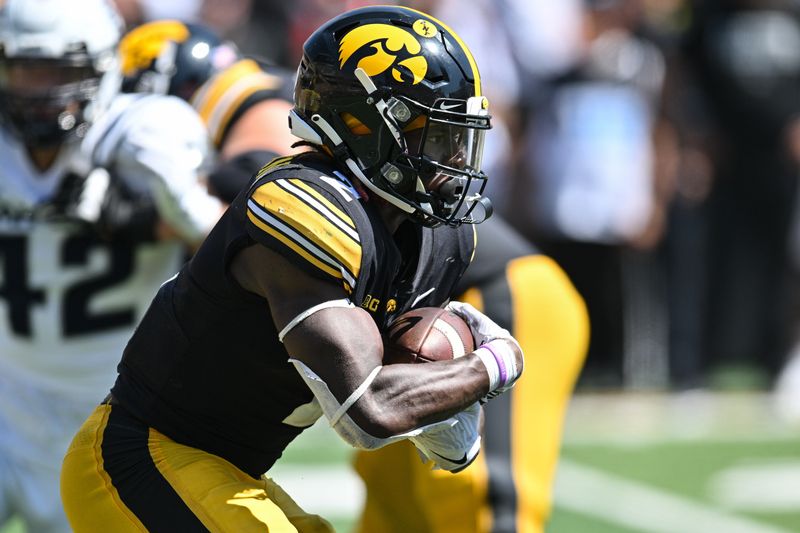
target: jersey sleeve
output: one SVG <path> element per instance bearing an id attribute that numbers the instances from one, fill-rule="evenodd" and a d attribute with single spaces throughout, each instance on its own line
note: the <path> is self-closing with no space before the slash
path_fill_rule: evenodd
<path id="1" fill-rule="evenodd" d="M 263 71 L 256 61 L 249 59 L 243 59 L 217 74 L 206 82 L 192 98 L 191 103 L 207 126 L 210 137 L 215 146 L 219 148 L 236 117 L 241 115 L 247 108 L 262 100 L 277 97 L 285 82 L 283 78 Z"/>
<path id="2" fill-rule="evenodd" d="M 300 268 L 314 276 L 342 284 L 348 294 L 352 293 L 361 270 L 363 250 L 361 237 L 354 219 L 334 192 L 319 183 L 290 177 L 281 177 L 261 184 L 253 189 L 247 201 L 247 219 L 248 231 L 253 239 L 281 253 Z"/>

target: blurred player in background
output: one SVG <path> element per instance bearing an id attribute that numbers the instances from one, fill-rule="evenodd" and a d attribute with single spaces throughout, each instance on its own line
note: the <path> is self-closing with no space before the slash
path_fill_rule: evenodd
<path id="1" fill-rule="evenodd" d="M 480 447 L 478 402 L 508 390 L 522 371 L 521 351 L 511 335 L 469 305 L 453 302 L 450 307 L 468 321 L 482 348 L 459 359 L 424 365 L 381 365 L 383 351 L 380 332 L 394 317 L 413 307 L 445 304 L 474 253 L 474 225 L 490 214 L 489 202 L 480 194 L 487 178 L 479 171 L 484 132 L 490 123 L 474 60 L 458 38 L 434 18 L 403 8 L 382 7 L 349 12 L 323 26 L 307 41 L 291 115 L 292 131 L 310 146 L 310 152 L 273 161 L 235 201 L 184 270 L 164 285 L 125 350 L 112 395 L 90 417 L 65 458 L 61 493 L 74 527 L 80 532 L 102 527 L 122 531 L 135 528 L 185 530 L 205 528 L 239 531 L 255 526 L 305 531 L 331 531 L 327 522 L 303 512 L 271 480 L 262 477 L 292 439 L 324 413 L 341 437 L 358 448 L 373 449 L 407 437 L 442 469 L 457 471 L 472 463 Z M 371 44 L 389 39 L 407 51 L 397 63 Z"/>
<path id="2" fill-rule="evenodd" d="M 0 213 L 0 524 L 18 514 L 31 532 L 69 531 L 58 495 L 59 468 L 71 436 L 107 389 L 121 350 L 158 287 L 178 270 L 186 254 L 186 244 L 196 246 L 221 213 L 221 203 L 209 195 L 199 177 L 207 158 L 207 138 L 202 122 L 188 105 L 178 99 L 152 95 L 117 95 L 120 77 L 115 52 L 122 26 L 114 9 L 103 0 L 7 0 L 0 9 Z"/>
<path id="3" fill-rule="evenodd" d="M 120 43 L 124 79 L 123 88 L 129 92 L 146 92 L 175 95 L 191 103 L 206 124 L 214 147 L 218 155 L 218 165 L 209 177 L 209 190 L 229 203 L 263 165 L 279 155 L 292 153 L 291 145 L 299 140 L 288 131 L 287 118 L 292 105 L 293 76 L 286 70 L 240 55 L 233 44 L 223 41 L 211 30 L 201 25 L 169 20 L 161 20 L 143 24 L 129 31 Z"/>
<path id="4" fill-rule="evenodd" d="M 360 528 L 364 531 L 446 531 L 458 519 L 459 531 L 516 531 L 541 530 L 550 510 L 552 484 L 566 407 L 586 351 L 588 324 L 583 302 L 559 267 L 495 216 L 476 226 L 478 247 L 474 260 L 453 294 L 476 306 L 518 337 L 536 370 L 525 377 L 513 392 L 487 405 L 485 452 L 475 465 L 456 476 L 434 471 L 420 461 L 412 444 L 402 442 L 375 452 L 359 452 L 355 466 L 367 485 L 367 503 Z M 288 153 L 288 146 L 279 146 L 285 135 L 285 116 L 261 114 L 253 105 L 263 101 L 278 113 L 289 81 L 284 71 L 267 66 L 263 75 L 253 75 L 250 70 L 229 67 L 231 60 L 219 61 L 215 57 L 229 57 L 231 45 L 220 40 L 209 28 L 172 21 L 153 21 L 132 30 L 121 42 L 122 57 L 140 58 L 136 68 L 128 70 L 125 86 L 130 90 L 167 91 L 190 100 L 203 117 L 230 117 L 223 125 L 210 131 L 223 161 L 211 174 L 210 182 L 218 195 L 228 203 L 248 184 L 257 171 L 275 155 Z M 199 57 L 190 52 L 200 44 L 211 51 Z M 247 150 L 238 149 L 240 137 L 247 135 Z M 243 120 L 260 128 L 242 128 L 237 124 Z"/>

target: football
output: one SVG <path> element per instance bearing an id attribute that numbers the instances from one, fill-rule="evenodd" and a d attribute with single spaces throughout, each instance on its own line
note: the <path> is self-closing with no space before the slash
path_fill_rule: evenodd
<path id="1" fill-rule="evenodd" d="M 390 326 L 384 337 L 384 364 L 409 363 L 419 363 L 452 359 L 469 353 L 475 350 L 474 341 L 469 326 L 457 315 L 445 309 L 434 307 L 424 307 L 409 311 L 399 316 Z"/>

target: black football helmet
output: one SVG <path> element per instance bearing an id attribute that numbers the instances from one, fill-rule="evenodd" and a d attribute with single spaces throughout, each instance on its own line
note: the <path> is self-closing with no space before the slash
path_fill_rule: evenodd
<path id="1" fill-rule="evenodd" d="M 424 225 L 479 223 L 491 214 L 491 203 L 482 195 L 486 182 L 481 166 L 485 131 L 491 127 L 487 100 L 481 93 L 481 81 L 473 56 L 458 36 L 440 21 L 424 13 L 400 6 L 374 6 L 349 11 L 326 23 L 311 35 L 304 45 L 302 60 L 298 70 L 290 125 L 294 134 L 310 143 L 327 147 L 367 188 Z"/>
<path id="2" fill-rule="evenodd" d="M 222 40 L 214 31 L 200 24 L 182 22 L 175 20 L 158 20 L 135 27 L 124 36 L 119 45 L 123 78 L 122 88 L 124 92 L 151 92 L 174 95 L 189 101 L 197 89 L 216 72 L 235 62 L 239 57 L 238 51 L 232 43 Z"/>
<path id="3" fill-rule="evenodd" d="M 0 123 L 30 147 L 43 147 L 57 145 L 72 137 L 84 135 L 94 116 L 98 115 L 118 91 L 119 80 L 115 52 L 122 30 L 122 20 L 108 0 L 8 0 L 0 3 Z"/>

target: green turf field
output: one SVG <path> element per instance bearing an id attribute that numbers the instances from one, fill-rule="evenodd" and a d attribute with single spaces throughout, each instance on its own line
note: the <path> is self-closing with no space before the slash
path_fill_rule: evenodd
<path id="1" fill-rule="evenodd" d="M 747 393 L 710 394 L 693 392 L 678 395 L 656 394 L 580 394 L 574 399 L 567 419 L 564 449 L 555 489 L 555 509 L 547 533 L 777 533 L 800 532 L 800 428 L 787 428 L 774 417 L 768 395 Z M 362 493 L 357 481 L 348 470 L 336 465 L 348 458 L 348 451 L 323 426 L 315 429 L 275 468 L 274 477 L 308 507 L 334 519 L 340 532 L 348 532 Z M 314 449 L 316 441 L 325 444 Z M 324 466 L 321 473 L 315 465 Z"/>
<path id="2" fill-rule="evenodd" d="M 785 427 L 774 417 L 768 396 L 742 393 L 716 394 L 687 393 L 680 395 L 579 396 L 574 400 L 568 421 L 565 444 L 556 487 L 556 508 L 548 533 L 592 532 L 757 533 L 800 532 L 800 428 Z"/>
<path id="3" fill-rule="evenodd" d="M 777 533 L 800 532 L 800 428 L 785 427 L 773 416 L 768 395 L 747 393 L 685 393 L 680 395 L 630 394 L 578 394 L 572 403 L 567 421 L 564 449 L 555 490 L 555 508 L 547 533 Z M 350 451 L 327 427 L 320 423 L 298 439 L 270 474 L 307 509 L 318 512 L 332 520 L 340 533 L 349 533 L 363 496 L 363 489 L 348 467 Z M 0 533 L 23 533 L 19 526 L 0 529 Z"/>

